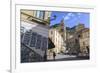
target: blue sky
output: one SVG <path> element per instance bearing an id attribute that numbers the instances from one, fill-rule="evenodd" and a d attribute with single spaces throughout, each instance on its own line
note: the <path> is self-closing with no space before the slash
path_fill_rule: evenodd
<path id="1" fill-rule="evenodd" d="M 64 22 L 65 26 L 69 27 L 73 27 L 74 26 L 79 24 L 77 23 L 81 23 L 85 24 L 85 27 L 89 28 L 90 20 L 90 14 L 89 13 L 79 12 L 60 12 L 52 11 L 51 16 L 51 20 L 55 14 L 57 17 L 55 20 L 50 21 L 50 26 L 54 25 L 55 24 L 60 23 L 63 18 L 64 20 Z"/>

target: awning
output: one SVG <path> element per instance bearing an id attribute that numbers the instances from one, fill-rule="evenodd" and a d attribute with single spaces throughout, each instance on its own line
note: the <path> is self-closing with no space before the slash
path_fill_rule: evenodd
<path id="1" fill-rule="evenodd" d="M 48 49 L 52 49 L 56 47 L 55 46 L 53 42 L 52 42 L 50 38 L 48 38 Z"/>

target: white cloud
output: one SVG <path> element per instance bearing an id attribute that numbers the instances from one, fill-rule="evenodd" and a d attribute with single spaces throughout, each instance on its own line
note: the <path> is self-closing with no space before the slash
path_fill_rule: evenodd
<path id="1" fill-rule="evenodd" d="M 81 13 L 77 13 L 77 15 L 81 15 Z"/>
<path id="2" fill-rule="evenodd" d="M 73 18 L 74 14 L 73 13 L 69 13 L 65 16 L 63 16 L 64 20 L 68 20 L 71 19 L 72 16 Z"/>
<path id="3" fill-rule="evenodd" d="M 81 17 L 81 13 L 77 13 L 77 14 L 79 18 Z"/>
<path id="4" fill-rule="evenodd" d="M 64 15 L 64 20 L 69 20 L 70 18 L 67 14 L 65 17 Z"/>
<path id="5" fill-rule="evenodd" d="M 67 15 L 72 17 L 73 16 L 75 15 L 72 13 L 68 13 Z"/>

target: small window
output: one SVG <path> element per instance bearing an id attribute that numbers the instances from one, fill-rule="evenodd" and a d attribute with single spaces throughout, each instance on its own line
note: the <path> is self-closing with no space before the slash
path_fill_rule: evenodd
<path id="1" fill-rule="evenodd" d="M 81 35 L 78 35 L 78 38 L 81 38 Z"/>
<path id="2" fill-rule="evenodd" d="M 51 34 L 53 34 L 53 31 L 51 31 Z"/>
<path id="3" fill-rule="evenodd" d="M 85 42 L 83 42 L 83 45 L 85 45 Z"/>

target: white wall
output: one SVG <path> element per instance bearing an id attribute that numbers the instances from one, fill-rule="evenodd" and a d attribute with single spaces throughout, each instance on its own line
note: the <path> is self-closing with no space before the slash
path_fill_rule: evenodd
<path id="1" fill-rule="evenodd" d="M 96 5 L 96 13 L 95 17 L 96 15 L 96 20 L 94 24 L 95 26 L 96 24 L 96 30 L 97 30 L 95 34 L 95 37 L 92 39 L 96 40 L 95 44 L 94 44 L 96 47 L 96 59 L 97 63 L 96 67 L 86 67 L 82 68 L 84 67 L 80 68 L 82 67 L 78 68 L 70 68 L 72 67 L 65 69 L 61 69 L 47 70 L 49 69 L 42 71 L 44 72 L 38 72 L 41 73 L 100 73 L 100 47 L 99 45 L 100 41 L 99 43 L 100 39 L 100 4 L 99 0 L 33 0 L 34 1 L 38 3 L 40 3 L 40 1 L 42 5 L 42 2 L 43 1 L 47 1 L 44 3 L 50 4 L 48 3 L 55 4 L 55 3 L 58 4 L 62 2 L 65 3 L 81 4 L 79 5 L 83 4 L 94 5 Z M 0 29 L 0 34 L 1 32 L 0 37 L 0 73 L 8 73 L 10 65 L 9 62 L 10 64 L 10 15 L 9 15 L 10 13 L 9 0 L 1 0 L 0 3 L 0 10 L 1 8 L 0 13 L 0 26 L 1 24 Z M 26 1 L 31 1 L 29 0 L 25 0 Z M 20 0 L 21 1 L 19 2 L 23 1 L 23 0 Z M 18 0 L 16 0 L 18 1 L 20 1 Z M 34 73 L 36 73 L 35 71 Z M 67 2 L 64 2 L 65 1 Z"/>

